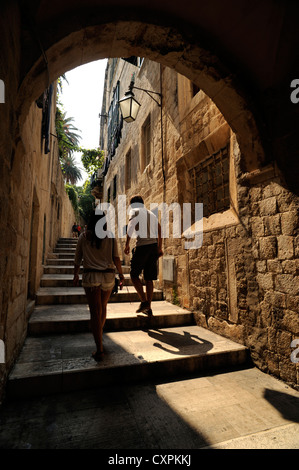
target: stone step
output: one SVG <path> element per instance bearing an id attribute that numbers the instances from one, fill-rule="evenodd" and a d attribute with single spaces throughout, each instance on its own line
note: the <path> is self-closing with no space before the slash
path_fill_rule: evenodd
<path id="1" fill-rule="evenodd" d="M 37 396 L 83 389 L 128 383 L 159 378 L 163 379 L 174 377 L 184 376 L 188 374 L 209 372 L 216 370 L 243 365 L 247 362 L 248 352 L 245 347 L 217 335 L 200 327 L 192 325 L 170 328 L 150 328 L 146 330 L 106 332 L 103 337 L 105 352 L 105 356 L 102 362 L 96 363 L 90 355 L 94 349 L 94 341 L 91 333 L 56 335 L 37 337 L 27 337 L 22 351 L 9 377 L 7 388 L 7 397 L 14 397 Z"/>
<path id="2" fill-rule="evenodd" d="M 44 269 L 51 268 L 61 267 L 61 266 L 70 268 L 70 266 L 73 270 L 74 264 L 74 259 L 68 258 L 69 259 L 53 258 L 48 258 L 45 265 L 44 264 Z M 122 270 L 124 274 L 128 274 L 130 271 L 130 266 L 128 266 L 122 265 Z M 45 271 L 44 271 L 46 273 L 50 273 Z"/>
<path id="3" fill-rule="evenodd" d="M 152 304 L 153 314 L 151 318 L 142 313 L 135 313 L 139 306 L 139 302 L 108 303 L 107 310 L 107 318 L 105 326 L 105 331 L 118 331 L 144 329 L 149 327 L 154 328 L 161 328 L 194 324 L 194 320 L 192 312 L 169 303 L 165 301 L 156 301 Z M 72 305 L 48 305 L 36 306 L 31 316 L 28 327 L 28 335 L 32 336 L 50 334 L 60 334 L 85 332 L 90 331 L 90 313 L 87 305 L 77 304 Z"/>
<path id="4" fill-rule="evenodd" d="M 73 274 L 74 270 L 74 267 L 72 262 L 72 265 L 52 265 L 44 266 L 44 274 L 50 275 L 51 274 L 69 274 L 69 275 Z M 79 272 L 82 273 L 83 269 L 83 267 L 81 267 Z"/>
<path id="5" fill-rule="evenodd" d="M 57 242 L 56 247 L 60 247 L 59 248 L 63 247 L 67 247 L 76 248 L 77 244 L 77 240 L 73 240 L 75 241 L 71 241 L 65 242 L 67 241 L 61 241 Z"/>
<path id="6" fill-rule="evenodd" d="M 53 257 L 57 259 L 70 259 L 74 260 L 74 258 L 75 252 L 66 252 L 62 251 L 64 252 L 55 252 L 51 253 L 50 257 L 52 258 Z"/>
<path id="7" fill-rule="evenodd" d="M 75 245 L 74 247 L 65 246 L 59 247 L 61 246 L 56 246 L 56 247 L 53 253 L 56 254 L 66 252 L 64 253 L 68 253 L 75 254 L 76 250 L 76 249 Z"/>
<path id="8" fill-rule="evenodd" d="M 74 266 L 74 259 L 69 259 L 71 258 L 66 259 L 62 259 L 57 257 L 53 257 L 53 255 L 51 258 L 47 258 L 46 265 L 47 266 L 56 266 L 60 265 L 67 266 Z"/>
<path id="9" fill-rule="evenodd" d="M 36 295 L 36 305 L 69 304 L 86 304 L 86 297 L 84 289 L 80 287 L 60 287 L 62 288 L 54 287 L 41 287 L 38 291 Z M 130 302 L 138 301 L 138 296 L 135 290 L 135 288 L 131 286 L 123 287 L 123 290 L 118 292 L 118 294 L 113 294 L 110 298 L 110 302 Z M 153 293 L 153 300 L 163 300 L 163 292 L 155 289 Z"/>
<path id="10" fill-rule="evenodd" d="M 45 274 L 42 276 L 40 286 L 43 287 L 72 287 L 73 285 L 73 275 L 71 274 L 64 274 L 58 273 L 60 274 L 54 273 L 56 274 Z M 124 277 L 125 277 L 125 281 L 124 285 L 127 286 L 132 285 L 132 282 L 129 274 L 125 274 Z M 79 286 L 83 285 L 82 284 L 82 275 L 79 275 Z"/>

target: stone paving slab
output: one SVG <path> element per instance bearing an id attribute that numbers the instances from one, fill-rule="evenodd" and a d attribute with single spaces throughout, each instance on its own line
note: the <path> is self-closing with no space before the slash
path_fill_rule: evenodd
<path id="1" fill-rule="evenodd" d="M 73 274 L 71 273 L 54 273 L 50 274 L 45 274 L 42 276 L 40 286 L 43 287 L 73 287 Z M 124 276 L 125 280 L 124 286 L 127 286 L 132 285 L 132 282 L 129 274 L 125 274 Z M 82 284 L 82 274 L 80 274 L 79 277 L 79 285 L 81 288 Z"/>
<path id="2" fill-rule="evenodd" d="M 213 372 L 186 378 L 170 380 L 158 380 L 136 384 L 129 383 L 89 390 L 18 400 L 7 400 L 0 409 L 0 449 L 101 449 L 106 452 L 100 454 L 99 464 L 104 463 L 104 457 L 119 455 L 134 455 L 134 450 L 149 450 L 154 453 L 173 454 L 172 450 L 177 449 L 185 454 L 191 453 L 191 464 L 193 456 L 203 459 L 204 454 L 196 454 L 202 449 L 299 449 L 299 393 L 276 379 L 254 368 L 240 370 Z M 131 451 L 126 454 L 124 449 Z"/>
<path id="3" fill-rule="evenodd" d="M 57 333 L 78 332 L 83 332 L 90 331 L 90 313 L 87 304 L 78 304 L 66 305 L 44 305 L 36 306 L 30 318 L 28 329 L 28 335 L 40 335 Z M 135 312 L 139 306 L 139 302 L 129 302 L 117 303 L 108 303 L 107 310 L 107 318 L 105 326 L 105 331 L 132 330 L 148 328 L 149 324 L 149 320 L 147 316 L 142 313 L 138 314 Z M 171 304 L 165 301 L 156 301 L 151 305 L 154 313 L 150 320 L 150 327 L 164 327 L 177 326 L 189 324 L 195 324 L 193 314 L 187 310 Z"/>
<path id="4" fill-rule="evenodd" d="M 247 363 L 247 349 L 243 346 L 226 339 L 195 325 L 172 328 L 154 329 L 130 331 L 118 332 L 108 332 L 104 334 L 104 340 L 105 356 L 103 362 L 97 363 L 91 358 L 91 353 L 94 349 L 93 336 L 89 333 L 45 336 L 41 337 L 27 337 L 22 351 L 8 381 L 8 393 L 15 396 L 22 395 L 64 391 L 123 382 L 147 379 L 151 377 L 163 377 L 177 375 L 211 368 L 232 366 Z"/>
<path id="5" fill-rule="evenodd" d="M 81 287 L 41 287 L 38 291 L 36 295 L 36 305 L 67 304 L 82 304 L 86 304 L 86 297 L 84 289 Z M 138 300 L 138 296 L 134 287 L 132 286 L 125 286 L 122 291 L 120 291 L 116 294 L 111 295 L 109 302 L 123 302 L 136 301 Z M 163 300 L 163 294 L 161 290 L 154 289 L 153 296 L 153 300 Z"/>

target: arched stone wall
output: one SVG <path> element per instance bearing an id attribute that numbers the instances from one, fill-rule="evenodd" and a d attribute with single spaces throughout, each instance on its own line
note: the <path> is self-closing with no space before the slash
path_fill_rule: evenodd
<path id="1" fill-rule="evenodd" d="M 247 172 L 260 168 L 265 159 L 261 138 L 254 114 L 250 108 L 244 91 L 238 83 L 235 76 L 210 52 L 204 49 L 172 28 L 137 22 L 118 21 L 118 22 L 87 27 L 66 36 L 45 51 L 24 78 L 19 91 L 18 102 L 18 111 L 21 127 L 32 101 L 36 99 L 49 84 L 65 72 L 75 67 L 94 60 L 109 57 L 128 57 L 132 55 L 143 56 L 161 63 L 175 70 L 190 79 L 200 87 L 215 103 L 236 135 L 239 143 L 243 160 L 243 170 Z"/>
<path id="2" fill-rule="evenodd" d="M 12 288 L 18 277 L 26 278 L 12 269 L 15 258 L 15 233 L 10 223 L 17 208 L 22 222 L 18 237 L 28 237 L 29 229 L 27 222 L 32 208 L 27 191 L 22 188 L 27 200 L 20 203 L 19 181 L 23 183 L 32 173 L 31 141 L 33 136 L 27 119 L 33 102 L 53 80 L 66 71 L 89 61 L 107 57 L 144 56 L 170 67 L 193 81 L 213 100 L 236 135 L 241 153 L 243 173 L 251 170 L 250 183 L 242 185 L 243 215 L 250 220 L 252 235 L 252 248 L 244 247 L 249 265 L 254 254 L 254 264 L 247 270 L 242 268 L 242 288 L 239 297 L 243 303 L 243 320 L 250 346 L 254 345 L 257 356 L 262 358 L 263 366 L 282 378 L 298 384 L 295 367 L 289 368 L 289 344 L 293 336 L 298 336 L 296 323 L 298 292 L 295 288 L 295 258 L 298 254 L 296 239 L 298 220 L 294 192 L 298 192 L 298 125 L 299 107 L 290 102 L 290 83 L 298 74 L 299 35 L 297 31 L 298 5 L 292 2 L 238 0 L 234 2 L 191 0 L 184 4 L 175 0 L 125 0 L 121 6 L 118 0 L 4 0 L 0 6 L 0 27 L 2 38 L 0 49 L 0 79 L 5 83 L 5 104 L 0 103 L 0 175 L 1 219 L 3 226 L 3 237 L 7 241 L 0 265 L 0 276 L 3 289 L 2 300 L 4 315 L 9 316 L 11 342 L 8 346 L 8 366 L 12 364 L 25 333 L 24 292 L 20 293 L 19 300 L 13 303 Z M 252 171 L 273 160 L 279 163 L 287 182 L 283 186 L 275 168 L 265 168 L 261 173 Z M 25 262 L 28 252 L 28 243 L 22 245 L 19 262 Z M 229 235 L 239 247 L 240 229 L 236 228 Z M 251 300 L 254 307 L 246 311 Z M 38 179 L 44 178 L 37 168 Z M 37 166 L 44 161 L 36 158 Z M 20 152 L 21 140 L 25 150 Z M 258 338 L 263 339 L 256 348 Z"/>

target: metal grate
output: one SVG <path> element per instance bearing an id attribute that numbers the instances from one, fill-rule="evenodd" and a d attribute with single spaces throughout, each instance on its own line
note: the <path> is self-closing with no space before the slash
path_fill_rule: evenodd
<path id="1" fill-rule="evenodd" d="M 204 160 L 191 170 L 194 183 L 195 201 L 203 204 L 203 216 L 207 218 L 210 214 L 221 212 L 230 208 L 229 186 L 229 143 L 228 145 Z"/>

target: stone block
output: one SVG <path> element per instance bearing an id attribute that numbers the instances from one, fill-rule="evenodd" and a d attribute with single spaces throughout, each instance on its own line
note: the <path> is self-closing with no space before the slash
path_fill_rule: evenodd
<path id="1" fill-rule="evenodd" d="M 253 187 L 250 189 L 250 193 L 251 201 L 254 202 L 259 202 L 261 200 L 262 196 L 262 191 L 261 187 Z"/>
<path id="2" fill-rule="evenodd" d="M 285 308 L 286 306 L 286 294 L 280 292 L 270 291 L 265 293 L 265 300 L 268 304 L 270 309 L 272 305 L 273 306 L 280 308 Z"/>
<path id="3" fill-rule="evenodd" d="M 285 235 L 294 235 L 295 233 L 296 228 L 298 228 L 298 215 L 296 212 L 292 211 L 293 212 L 287 212 L 282 214 L 281 217 L 281 224 L 282 234 Z"/>
<path id="4" fill-rule="evenodd" d="M 275 196 L 279 195 L 282 191 L 282 186 L 277 182 L 273 181 L 267 185 L 264 189 L 263 191 L 264 197 L 269 198 L 267 197 Z"/>
<path id="5" fill-rule="evenodd" d="M 294 254 L 293 241 L 293 237 L 284 235 L 280 235 L 282 236 L 277 237 L 278 257 L 278 259 L 288 259 L 292 258 Z"/>
<path id="6" fill-rule="evenodd" d="M 280 378 L 284 381 L 288 383 L 293 384 L 296 382 L 296 374 L 297 376 L 296 369 L 296 364 L 292 363 L 290 359 L 290 352 L 288 356 L 288 357 L 279 358 L 279 364 Z"/>
<path id="7" fill-rule="evenodd" d="M 281 327 L 290 332 L 294 337 L 299 338 L 299 329 L 298 312 L 297 312 L 290 310 L 284 310 L 284 315 L 281 322 Z M 298 302 L 298 298 L 297 296 L 297 300 Z M 298 303 L 297 306 L 298 308 Z"/>
<path id="8" fill-rule="evenodd" d="M 282 265 L 280 261 L 276 259 L 274 260 L 267 260 L 267 268 L 270 272 L 275 273 L 282 273 L 283 271 Z"/>
<path id="9" fill-rule="evenodd" d="M 281 215 L 277 214 L 273 216 L 265 216 L 263 219 L 264 227 L 266 236 L 273 235 L 279 235 L 281 234 L 280 217 L 280 216 Z"/>
<path id="10" fill-rule="evenodd" d="M 277 344 L 276 349 L 277 353 L 283 356 L 289 356 L 290 354 L 290 346 L 292 341 L 292 337 L 291 333 L 284 331 L 282 331 L 278 330 L 277 335 Z"/>
<path id="11" fill-rule="evenodd" d="M 263 289 L 264 291 L 273 289 L 273 275 L 270 273 L 266 273 L 264 274 L 258 274 L 257 277 L 257 281 L 259 285 L 259 287 Z"/>
<path id="12" fill-rule="evenodd" d="M 265 359 L 266 359 L 269 372 L 269 373 L 274 375 L 277 377 L 279 377 L 279 361 L 278 356 L 274 353 L 270 351 L 266 351 L 265 354 Z"/>
<path id="13" fill-rule="evenodd" d="M 252 236 L 255 237 L 263 237 L 264 235 L 264 228 L 263 219 L 260 217 L 252 217 L 251 222 Z"/>
<path id="14" fill-rule="evenodd" d="M 259 204 L 260 214 L 263 216 L 274 215 L 278 212 L 277 211 L 276 197 L 273 196 L 273 197 L 268 198 L 259 202 Z"/>
<path id="15" fill-rule="evenodd" d="M 272 236 L 268 236 L 270 237 L 265 237 L 260 239 L 259 242 L 260 255 L 261 259 L 271 259 L 276 258 L 276 249 L 277 251 L 276 244 L 276 237 Z"/>
<path id="16" fill-rule="evenodd" d="M 298 277 L 296 277 L 290 274 L 278 274 L 276 277 L 275 286 L 278 291 L 289 294 L 294 295 L 298 295 L 299 293 L 299 281 Z"/>
<path id="17" fill-rule="evenodd" d="M 295 274 L 293 275 L 298 274 L 299 270 L 299 259 L 295 259 L 297 260 L 287 260 L 282 262 L 282 268 L 284 273 Z"/>
<path id="18" fill-rule="evenodd" d="M 277 196 L 277 203 L 279 212 L 289 212 L 292 204 L 293 200 L 292 194 L 284 190 Z"/>
<path id="19" fill-rule="evenodd" d="M 267 268 L 267 264 L 265 260 L 261 260 L 256 262 L 256 266 L 257 272 L 263 273 L 266 272 Z"/>
<path id="20" fill-rule="evenodd" d="M 287 308 L 292 310 L 296 312 L 298 318 L 299 310 L 299 296 L 293 295 L 289 296 L 287 296 L 286 300 L 286 304 Z"/>

